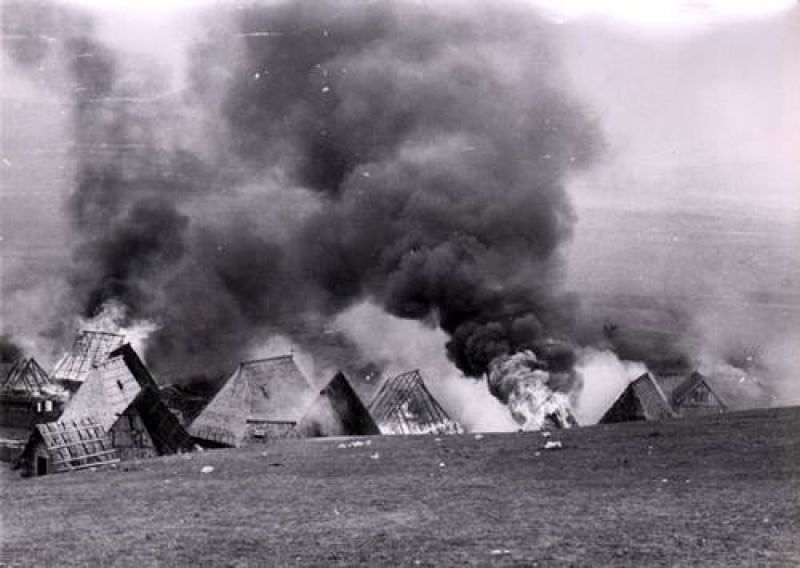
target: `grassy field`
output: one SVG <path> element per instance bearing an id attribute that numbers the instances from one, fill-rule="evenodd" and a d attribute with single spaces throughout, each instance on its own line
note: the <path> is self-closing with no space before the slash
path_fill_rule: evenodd
<path id="1" fill-rule="evenodd" d="M 788 408 L 697 420 L 590 427 L 561 432 L 449 437 L 374 437 L 357 446 L 352 439 L 294 441 L 240 450 L 220 450 L 125 464 L 115 471 L 78 473 L 23 480 L 4 473 L 2 488 L 2 559 L 5 565 L 36 566 L 276 566 L 293 565 L 490 566 L 797 566 L 800 560 L 800 408 Z M 564 449 L 543 449 L 546 441 L 560 441 Z M 201 473 L 203 466 L 213 466 L 213 472 Z"/>

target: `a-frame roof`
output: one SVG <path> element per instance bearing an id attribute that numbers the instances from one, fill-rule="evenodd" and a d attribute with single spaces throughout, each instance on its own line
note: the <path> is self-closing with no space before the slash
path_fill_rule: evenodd
<path id="1" fill-rule="evenodd" d="M 320 392 L 317 398 L 305 414 L 298 425 L 298 431 L 305 436 L 338 436 L 379 435 L 381 431 L 367 408 L 362 402 L 343 373 L 339 372 Z"/>
<path id="2" fill-rule="evenodd" d="M 283 356 L 242 362 L 236 369 L 209 403 L 192 422 L 189 431 L 195 437 L 233 446 L 239 446 L 245 438 L 248 422 L 297 422 L 315 395 L 312 386 L 297 366 L 292 355 Z"/>
<path id="3" fill-rule="evenodd" d="M 309 382 L 297 366 L 292 355 L 242 362 L 237 371 L 242 379 L 250 388 L 249 420 L 295 421 L 300 418 L 307 405 L 313 397 L 314 390 Z"/>
<path id="4" fill-rule="evenodd" d="M 676 416 L 669 402 L 658 384 L 649 373 L 645 373 L 629 384 L 599 421 L 601 423 L 608 423 L 643 420 L 658 420 Z"/>
<path id="5" fill-rule="evenodd" d="M 694 372 L 687 377 L 685 381 L 678 385 L 673 392 L 672 397 L 673 404 L 680 405 L 692 392 L 703 384 L 711 392 L 712 392 L 719 402 L 724 405 L 716 394 L 704 375 L 698 372 Z"/>
<path id="6" fill-rule="evenodd" d="M 451 419 L 427 388 L 419 370 L 413 370 L 396 376 L 387 378 L 381 386 L 369 406 L 369 411 L 384 434 L 458 433 L 462 431 L 461 427 Z"/>
<path id="7" fill-rule="evenodd" d="M 106 332 L 98 331 L 82 330 L 69 350 L 56 365 L 52 374 L 52 379 L 58 381 L 84 382 L 93 368 L 104 361 L 112 351 L 123 345 L 125 339 L 122 335 Z"/>
<path id="8" fill-rule="evenodd" d="M 677 407 L 687 404 L 691 393 L 702 387 L 708 390 L 711 394 L 712 398 L 722 410 L 741 410 L 770 407 L 774 402 L 773 394 L 756 377 L 743 370 L 730 366 L 722 366 L 707 374 L 696 371 L 685 377 L 672 392 L 671 399 L 673 404 Z"/>
<path id="9" fill-rule="evenodd" d="M 0 387 L 0 391 L 18 393 L 23 393 L 32 396 L 58 395 L 63 394 L 63 390 L 51 381 L 47 374 L 37 362 L 32 358 L 18 360 Z"/>

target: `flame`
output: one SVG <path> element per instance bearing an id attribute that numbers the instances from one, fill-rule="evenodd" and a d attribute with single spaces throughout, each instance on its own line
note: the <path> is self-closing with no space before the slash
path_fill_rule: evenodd
<path id="1" fill-rule="evenodd" d="M 526 431 L 540 430 L 549 426 L 567 427 L 576 423 L 568 394 L 551 388 L 554 377 L 544 366 L 531 351 L 522 351 L 511 355 L 503 355 L 496 358 L 490 364 L 488 381 L 490 388 L 495 395 L 507 405 L 514 420 Z"/>
<path id="2" fill-rule="evenodd" d="M 128 316 L 128 309 L 123 304 L 116 300 L 109 300 L 103 304 L 92 318 L 79 318 L 78 323 L 80 329 L 115 333 L 124 336 L 126 341 L 130 343 L 136 352 L 143 356 L 150 335 L 159 329 L 158 323 L 148 320 L 130 320 Z"/>

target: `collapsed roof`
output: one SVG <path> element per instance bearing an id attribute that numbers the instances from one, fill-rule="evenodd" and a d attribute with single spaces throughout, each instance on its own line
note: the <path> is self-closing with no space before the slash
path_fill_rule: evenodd
<path id="1" fill-rule="evenodd" d="M 52 374 L 52 380 L 68 383 L 82 383 L 87 377 L 93 368 L 105 360 L 112 351 L 122 346 L 125 338 L 121 335 L 107 332 L 83 330 L 79 334 L 72 347 L 61 359 L 56 365 Z"/>
<path id="2" fill-rule="evenodd" d="M 60 420 L 56 422 L 36 425 L 35 429 L 20 457 L 19 462 L 22 467 L 33 458 L 37 442 L 41 440 L 49 457 L 47 471 L 37 471 L 37 473 L 72 471 L 119 462 L 108 431 L 90 417 L 82 417 L 74 420 Z M 32 463 L 26 467 L 33 467 Z"/>
<path id="3" fill-rule="evenodd" d="M 110 353 L 107 359 L 91 370 L 85 381 L 65 407 L 60 422 L 75 421 L 89 417 L 107 432 L 113 428 L 121 416 L 138 415 L 147 431 L 158 453 L 163 454 L 193 449 L 191 438 L 160 398 L 158 386 L 138 356 L 128 343 Z"/>
<path id="4" fill-rule="evenodd" d="M 460 433 L 463 428 L 451 419 L 427 388 L 419 370 L 413 370 L 387 379 L 381 386 L 369 406 L 369 410 L 383 434 L 421 434 L 432 433 L 437 434 Z"/>

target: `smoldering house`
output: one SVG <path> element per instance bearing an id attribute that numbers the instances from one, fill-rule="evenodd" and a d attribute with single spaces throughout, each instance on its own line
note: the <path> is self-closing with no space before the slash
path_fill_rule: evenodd
<path id="1" fill-rule="evenodd" d="M 688 375 L 677 373 L 661 376 L 645 373 L 629 384 L 618 397 L 601 419 L 599 423 L 607 423 L 674 418 L 689 418 L 771 406 L 774 401 L 767 389 L 756 379 L 741 371 L 732 369 L 706 374 L 695 371 Z"/>

